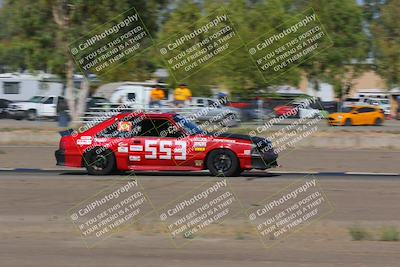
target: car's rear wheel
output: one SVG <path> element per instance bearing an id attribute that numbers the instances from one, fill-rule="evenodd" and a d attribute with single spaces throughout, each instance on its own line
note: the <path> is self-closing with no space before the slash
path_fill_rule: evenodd
<path id="1" fill-rule="evenodd" d="M 239 161 L 236 156 L 233 152 L 227 149 L 217 149 L 212 151 L 211 151 L 207 158 L 207 166 L 212 175 L 217 176 L 227 176 L 225 177 L 234 176 L 240 174 L 240 170 Z"/>
<path id="2" fill-rule="evenodd" d="M 346 119 L 344 125 L 345 126 L 352 126 L 352 123 L 351 119 Z"/>
<path id="3" fill-rule="evenodd" d="M 114 171 L 115 167 L 115 157 L 113 153 L 109 150 L 104 150 L 99 153 L 96 153 L 96 150 L 92 149 L 94 150 L 86 153 L 85 152 L 84 159 L 84 164 L 89 174 L 94 175 L 105 175 L 109 174 Z"/>
<path id="4" fill-rule="evenodd" d="M 382 124 L 382 119 L 381 118 L 377 118 L 375 121 L 375 126 L 381 126 Z"/>

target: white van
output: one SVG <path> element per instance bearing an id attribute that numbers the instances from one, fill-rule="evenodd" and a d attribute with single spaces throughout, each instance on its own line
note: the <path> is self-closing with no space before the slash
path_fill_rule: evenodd
<path id="1" fill-rule="evenodd" d="M 123 82 L 119 83 L 108 84 L 104 85 L 99 88 L 93 96 L 102 97 L 109 99 L 111 104 L 124 104 L 129 103 L 130 107 L 137 108 L 149 108 L 150 100 L 150 94 L 155 86 L 159 86 L 164 89 L 167 85 L 163 83 L 151 82 Z M 165 88 L 165 95 L 168 96 L 168 92 Z"/>

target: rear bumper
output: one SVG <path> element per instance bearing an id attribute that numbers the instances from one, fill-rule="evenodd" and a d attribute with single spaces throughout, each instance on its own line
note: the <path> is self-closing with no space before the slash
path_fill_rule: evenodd
<path id="1" fill-rule="evenodd" d="M 64 150 L 58 150 L 56 151 L 55 152 L 55 153 L 56 163 L 57 161 L 56 165 L 61 166 L 65 166 L 65 154 Z"/>
<path id="2" fill-rule="evenodd" d="M 263 152 L 265 153 L 253 154 L 251 156 L 251 164 L 253 169 L 266 169 L 278 166 L 277 160 L 278 158 L 278 154 L 277 154 L 272 150 L 273 151 Z"/>

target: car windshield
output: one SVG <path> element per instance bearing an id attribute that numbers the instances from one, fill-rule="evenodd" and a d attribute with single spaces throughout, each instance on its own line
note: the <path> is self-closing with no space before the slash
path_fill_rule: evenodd
<path id="1" fill-rule="evenodd" d="M 176 122 L 190 135 L 201 134 L 205 134 L 206 132 L 202 130 L 194 123 L 190 121 L 186 118 L 180 115 L 175 115 L 174 118 L 175 122 Z"/>
<path id="2" fill-rule="evenodd" d="M 343 109 L 342 107 L 342 112 L 345 113 L 349 113 L 355 108 L 353 107 L 344 107 Z"/>
<path id="3" fill-rule="evenodd" d="M 29 101 L 30 102 L 39 103 L 45 98 L 41 96 L 36 96 L 32 97 Z"/>

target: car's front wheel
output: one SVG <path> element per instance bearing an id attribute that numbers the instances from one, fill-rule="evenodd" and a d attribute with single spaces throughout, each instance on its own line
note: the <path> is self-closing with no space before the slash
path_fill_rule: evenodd
<path id="1" fill-rule="evenodd" d="M 377 118 L 375 121 L 375 126 L 381 126 L 382 124 L 382 119 L 381 118 Z"/>
<path id="2" fill-rule="evenodd" d="M 344 123 L 344 126 L 352 126 L 352 122 L 351 119 L 346 119 Z"/>
<path id="3" fill-rule="evenodd" d="M 109 150 L 93 150 L 84 154 L 84 165 L 86 168 L 89 174 L 94 175 L 106 175 L 111 173 L 115 168 L 115 157 L 113 153 Z"/>
<path id="4" fill-rule="evenodd" d="M 228 177 L 231 176 L 235 176 L 241 173 L 240 167 L 239 165 L 239 161 L 236 156 L 233 152 L 227 149 L 218 149 L 211 151 L 207 158 L 207 167 L 213 176 L 224 176 Z"/>
<path id="5" fill-rule="evenodd" d="M 31 121 L 33 121 L 37 119 L 37 114 L 36 110 L 28 110 L 26 113 L 26 118 Z"/>

